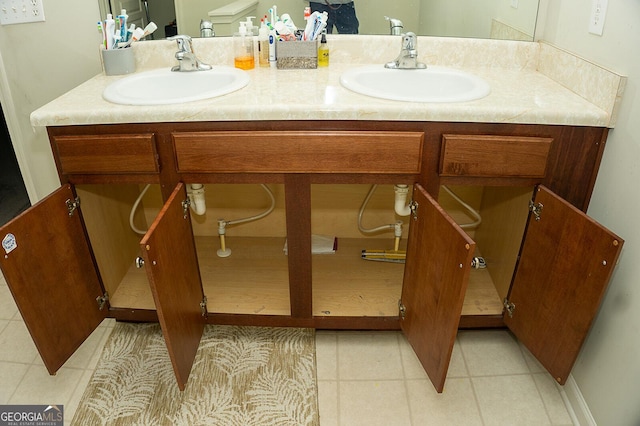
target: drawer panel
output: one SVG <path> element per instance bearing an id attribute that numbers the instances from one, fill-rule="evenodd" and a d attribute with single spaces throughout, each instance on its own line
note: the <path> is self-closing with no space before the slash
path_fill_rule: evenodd
<path id="1" fill-rule="evenodd" d="M 158 173 L 159 169 L 155 145 L 155 138 L 153 134 L 132 134 L 130 135 L 92 135 L 70 136 L 56 136 L 52 138 L 57 148 L 59 160 L 63 174 L 106 174 L 129 173 Z"/>
<path id="2" fill-rule="evenodd" d="M 545 176 L 547 159 L 553 138 L 486 135 L 459 135 L 445 134 L 442 138 L 442 145 L 439 172 L 441 176 L 509 177 L 518 177 L 541 178 Z"/>
<path id="3" fill-rule="evenodd" d="M 416 174 L 420 172 L 421 166 L 423 132 L 409 132 L 289 131 L 256 131 L 238 132 L 229 132 L 209 132 L 175 133 L 173 138 L 178 170 L 180 172 L 253 173 L 331 173 Z"/>

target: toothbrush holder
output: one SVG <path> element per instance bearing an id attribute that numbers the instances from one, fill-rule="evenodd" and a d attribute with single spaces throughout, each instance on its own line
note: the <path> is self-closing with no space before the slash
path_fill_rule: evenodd
<path id="1" fill-rule="evenodd" d="M 104 71 L 106 75 L 121 75 L 135 72 L 135 58 L 133 48 L 129 47 L 124 48 L 112 49 L 102 49 L 102 59 Z"/>

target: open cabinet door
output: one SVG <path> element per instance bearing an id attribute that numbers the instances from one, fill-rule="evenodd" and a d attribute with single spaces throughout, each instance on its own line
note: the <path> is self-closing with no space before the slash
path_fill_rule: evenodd
<path id="1" fill-rule="evenodd" d="M 188 204 L 184 202 L 187 198 L 184 184 L 180 183 L 175 189 L 141 242 L 141 249 L 145 267 L 152 291 L 160 323 L 180 390 L 184 390 L 190 373 L 204 328 L 206 310 Z"/>
<path id="2" fill-rule="evenodd" d="M 54 374 L 105 318 L 108 311 L 102 287 L 85 232 L 81 214 L 74 202 L 75 196 L 70 186 L 65 185 L 5 225 L 0 228 L 3 250 L 0 260 L 2 271 L 20 312 L 49 373 Z"/>
<path id="3" fill-rule="evenodd" d="M 565 383 L 598 309 L 624 241 L 592 220 L 583 213 L 542 186 L 536 190 L 533 212 L 529 217 L 520 259 L 506 304 L 508 308 L 504 316 L 505 322 L 515 335 L 532 353 L 560 384 Z"/>
<path id="4" fill-rule="evenodd" d="M 456 336 L 471 267 L 471 262 L 475 248 L 475 244 L 422 187 L 416 183 L 413 194 L 414 210 L 410 226 L 402 295 L 400 306 L 401 327 L 437 391 L 442 392 Z"/>

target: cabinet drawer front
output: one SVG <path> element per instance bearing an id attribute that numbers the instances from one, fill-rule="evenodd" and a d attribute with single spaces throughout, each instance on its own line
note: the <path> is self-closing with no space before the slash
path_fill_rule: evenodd
<path id="1" fill-rule="evenodd" d="M 52 138 L 57 148 L 61 167 L 63 174 L 103 174 L 126 173 L 157 173 L 159 169 L 153 134 L 135 134 L 131 135 L 104 135 L 56 136 Z"/>
<path id="2" fill-rule="evenodd" d="M 439 172 L 441 176 L 511 177 L 520 177 L 541 178 L 545 176 L 547 159 L 553 138 L 496 136 L 492 135 L 483 136 L 473 135 L 457 135 L 445 134 L 443 137 Z"/>
<path id="3" fill-rule="evenodd" d="M 260 131 L 234 132 L 210 132 L 176 133 L 173 136 L 178 172 L 254 173 L 355 173 L 390 174 L 401 173 L 416 174 L 420 172 L 421 164 L 423 132 L 369 132 L 329 131 L 325 132 L 285 131 Z"/>

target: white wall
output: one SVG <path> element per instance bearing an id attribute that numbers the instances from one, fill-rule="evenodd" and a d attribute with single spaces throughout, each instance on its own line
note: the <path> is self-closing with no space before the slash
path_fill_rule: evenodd
<path id="1" fill-rule="evenodd" d="M 604 35 L 600 37 L 587 34 L 587 27 L 590 2 L 583 0 L 554 0 L 549 2 L 542 38 L 628 76 L 629 80 L 616 129 L 611 131 L 589 213 L 624 238 L 626 242 L 620 262 L 592 331 L 573 371 L 573 375 L 598 425 L 635 425 L 640 424 L 640 304 L 640 286 L 636 285 L 640 272 L 640 228 L 637 216 L 640 209 L 640 192 L 637 185 L 640 175 L 640 117 L 638 92 L 640 81 L 640 3 L 636 0 L 621 0 L 609 2 Z M 0 100 L 9 119 L 10 131 L 32 201 L 38 200 L 56 188 L 59 184 L 46 135 L 43 130 L 34 131 L 29 122 L 30 112 L 100 72 L 95 23 L 101 18 L 95 1 L 44 0 L 46 23 L 0 26 Z M 59 36 L 68 33 L 73 28 L 72 36 Z"/>
<path id="2" fill-rule="evenodd" d="M 101 71 L 98 47 L 97 21 L 101 19 L 96 1 L 44 0 L 43 5 L 46 21 L 41 23 L 21 24 L 0 26 L 0 98 L 7 120 L 10 133 L 31 201 L 35 202 L 60 186 L 46 132 L 42 129 L 32 129 L 29 118 L 32 111 L 95 75 Z"/>
<path id="3" fill-rule="evenodd" d="M 598 425 L 640 425 L 640 287 L 640 224 L 639 220 L 640 194 L 638 187 L 640 180 L 640 100 L 638 92 L 640 84 L 640 2 L 636 0 L 609 1 L 603 37 L 588 34 L 587 28 L 591 2 L 583 0 L 554 0 L 549 2 L 545 30 L 542 38 L 629 77 L 616 127 L 610 134 L 589 210 L 590 215 L 626 240 L 620 261 L 596 321 L 572 374 L 592 414 Z"/>

